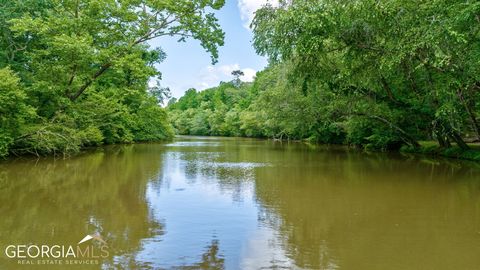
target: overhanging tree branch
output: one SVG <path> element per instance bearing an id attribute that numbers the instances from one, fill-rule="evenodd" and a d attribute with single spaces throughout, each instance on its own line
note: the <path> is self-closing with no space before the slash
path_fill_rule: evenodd
<path id="1" fill-rule="evenodd" d="M 417 140 L 415 139 L 411 136 L 405 131 L 401 128 L 385 118 L 376 115 L 372 115 L 364 113 L 351 113 L 351 115 L 365 117 L 376 120 L 383 123 L 387 125 L 398 133 L 403 140 L 408 144 L 416 148 L 420 148 L 421 147 Z"/>
<path id="2" fill-rule="evenodd" d="M 75 101 L 92 83 L 106 71 L 112 66 L 112 63 L 109 62 L 101 66 L 100 70 L 99 70 L 86 82 L 72 95 L 69 96 L 69 97 L 71 101 Z"/>

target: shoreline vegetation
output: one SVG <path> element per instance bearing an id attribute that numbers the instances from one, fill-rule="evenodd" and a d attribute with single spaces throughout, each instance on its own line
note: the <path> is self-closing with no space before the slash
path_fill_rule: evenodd
<path id="1" fill-rule="evenodd" d="M 265 70 L 258 72 L 252 83 L 241 82 L 242 71 L 232 72 L 233 80 L 205 90 L 189 89 L 182 98 L 170 100 L 167 109 L 172 124 L 177 134 L 191 135 L 255 137 L 296 140 L 307 140 L 314 143 L 348 145 L 372 151 L 395 151 L 480 161 L 480 149 L 475 142 L 480 142 L 480 64 L 480 47 L 476 45 L 480 36 L 480 3 L 460 1 L 405 1 L 401 0 L 375 1 L 363 0 L 347 2 L 341 1 L 300 0 L 296 1 L 281 1 L 279 6 L 266 6 L 258 10 L 252 23 L 253 43 L 257 53 L 268 58 L 269 64 Z"/>
<path id="2" fill-rule="evenodd" d="M 458 147 L 454 146 L 450 148 L 442 148 L 434 141 L 421 141 L 420 143 L 421 147 L 419 148 L 404 146 L 397 150 L 391 150 L 386 152 L 392 153 L 396 153 L 409 155 L 413 155 L 418 157 L 439 158 L 445 158 L 453 160 L 461 160 L 473 162 L 480 162 L 480 143 L 468 143 L 471 149 L 466 151 Z M 178 135 L 181 136 L 196 136 L 208 138 L 216 137 L 227 138 L 231 138 L 269 140 L 282 143 L 287 142 L 302 143 L 315 146 L 336 146 L 349 148 L 366 153 L 376 152 L 379 153 L 385 153 L 386 151 L 375 149 L 370 149 L 360 148 L 359 146 L 342 144 L 329 144 L 314 142 L 308 139 L 300 140 L 277 139 L 261 137 L 242 137 L 220 136 L 198 135 Z M 95 152 L 106 147 L 114 147 L 129 146 L 135 144 L 147 144 L 171 141 L 175 136 L 172 136 L 171 138 L 159 141 L 140 141 L 131 143 L 118 143 L 84 147 L 78 151 L 67 153 L 62 153 L 61 158 L 81 156 L 82 155 Z M 37 157 L 41 156 L 29 153 L 25 153 L 21 155 L 11 155 L 6 157 L 6 161 L 26 157 Z M 50 156 L 57 157 L 61 155 L 52 155 Z"/>
<path id="3" fill-rule="evenodd" d="M 400 150 L 401 153 L 408 153 L 420 155 L 424 155 L 432 157 L 443 157 L 455 159 L 466 160 L 480 162 L 480 144 L 468 144 L 471 149 L 465 150 L 457 146 L 453 146 L 449 148 L 442 148 L 435 142 L 421 142 L 421 148 L 415 148 L 407 146 L 402 147 Z"/>
<path id="4" fill-rule="evenodd" d="M 12 155 L 64 155 L 100 145 L 167 140 L 176 134 L 270 138 L 277 140 L 307 140 L 312 143 L 348 145 L 375 151 L 397 151 L 480 161 L 479 148 L 480 135 L 480 51 L 480 2 L 450 1 L 411 1 L 397 0 L 379 1 L 361 0 L 348 2 L 335 0 L 312 0 L 280 1 L 279 5 L 266 5 L 258 10 L 252 23 L 253 45 L 257 53 L 268 58 L 268 66 L 257 74 L 253 82 L 242 82 L 243 71 L 232 71 L 233 80 L 205 90 L 189 89 L 180 99 L 171 98 L 169 89 L 160 85 L 161 73 L 155 66 L 167 57 L 162 48 L 151 48 L 147 41 L 165 36 L 179 37 L 179 41 L 197 40 L 215 63 L 219 57 L 218 48 L 223 45 L 225 36 L 213 12 L 223 7 L 225 1 L 181 0 L 165 5 L 150 1 L 128 1 L 113 5 L 107 0 L 81 0 L 77 1 L 29 0 L 25 1 L 5 1 L 0 7 L 0 158 Z M 160 106 L 168 100 L 168 107 Z"/>
<path id="5" fill-rule="evenodd" d="M 0 157 L 28 154 L 39 156 L 48 155 L 60 156 L 78 152 L 84 148 L 110 144 L 165 140 L 173 137 L 174 133 L 162 104 L 169 96 L 169 89 L 160 85 L 161 73 L 155 66 L 166 58 L 166 53 L 160 48 L 152 48 L 147 41 L 167 36 L 178 38 L 179 42 L 194 38 L 210 55 L 213 64 L 218 60 L 218 47 L 223 45 L 224 35 L 213 12 L 224 6 L 224 1 L 185 0 L 167 1 L 136 1 L 84 0 L 66 1 L 44 0 L 28 0 L 24 1 L 1 1 L 0 9 Z"/>

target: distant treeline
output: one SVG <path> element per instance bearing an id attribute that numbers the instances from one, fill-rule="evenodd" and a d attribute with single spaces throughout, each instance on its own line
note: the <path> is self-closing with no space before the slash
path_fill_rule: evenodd
<path id="1" fill-rule="evenodd" d="M 211 11 L 224 5 L 224 0 L 128 1 L 106 0 L 14 0 L 0 2 L 0 157 L 12 154 L 63 154 L 77 151 L 83 147 L 109 143 L 161 140 L 172 137 L 174 133 L 164 109 L 159 105 L 168 94 L 168 89 L 149 83 L 151 78 L 160 77 L 160 72 L 155 68 L 155 64 L 163 61 L 166 55 L 160 48 L 150 48 L 146 41 L 164 36 L 177 37 L 181 42 L 190 37 L 199 40 L 202 46 L 211 54 L 213 63 L 218 57 L 218 46 L 223 45 L 224 35 Z"/>
<path id="2" fill-rule="evenodd" d="M 201 92 L 190 90 L 179 100 L 171 102 L 168 108 L 172 122 L 178 134 L 266 137 L 284 139 L 309 139 L 316 142 L 350 144 L 376 149 L 396 149 L 404 145 L 417 149 L 420 140 L 436 140 L 441 148 L 457 147 L 468 149 L 467 141 L 480 140 L 480 125 L 478 117 L 480 110 L 480 1 L 408 0 L 357 0 L 351 1 L 329 0 L 296 0 L 282 1 L 279 7 L 267 6 L 257 11 L 253 24 L 254 45 L 258 53 L 269 58 L 270 63 L 267 69 L 258 73 L 254 83 L 240 83 L 236 80 Z"/>

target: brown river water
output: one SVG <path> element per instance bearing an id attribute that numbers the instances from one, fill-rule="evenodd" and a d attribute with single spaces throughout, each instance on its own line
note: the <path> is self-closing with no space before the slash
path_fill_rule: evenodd
<path id="1" fill-rule="evenodd" d="M 322 146 L 249 139 L 205 137 L 178 137 L 173 142 L 104 147 L 65 159 L 43 158 L 21 158 L 0 161 L 0 269 L 356 269 L 360 270 L 389 269 L 480 269 L 480 164 L 387 153 L 368 153 L 336 146 Z M 86 235 L 99 236 L 104 242 L 94 239 L 79 243 Z"/>

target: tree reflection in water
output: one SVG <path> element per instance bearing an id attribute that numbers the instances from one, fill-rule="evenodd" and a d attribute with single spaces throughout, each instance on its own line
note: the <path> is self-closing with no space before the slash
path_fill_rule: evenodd
<path id="1" fill-rule="evenodd" d="M 220 270 L 225 269 L 225 260 L 219 250 L 219 241 L 215 238 L 211 243 L 206 249 L 205 253 L 202 254 L 202 259 L 201 261 L 190 266 L 173 267 L 175 269 L 188 270 Z"/>
<path id="2" fill-rule="evenodd" d="M 76 245 L 85 235 L 97 232 L 107 241 L 111 257 L 120 254 L 135 254 L 140 248 L 142 239 L 162 234 L 164 225 L 152 218 L 150 207 L 146 201 L 145 195 L 147 184 L 152 181 L 159 181 L 157 176 L 162 167 L 163 158 L 162 147 L 151 148 L 147 145 L 108 147 L 98 151 L 63 160 L 55 160 L 51 158 L 43 158 L 39 160 L 25 159 L 0 163 L 1 178 L 0 189 L 0 234 L 1 244 L 23 244 Z M 19 267 L 16 262 L 2 256 L 0 260 L 0 269 L 13 269 Z M 136 264 L 127 259 L 118 266 L 128 266 Z M 104 266 L 112 266 L 113 261 L 105 261 Z M 134 259 L 134 255 L 123 257 Z M 98 265 L 90 268 L 98 269 Z"/>
<path id="3" fill-rule="evenodd" d="M 0 245 L 38 243 L 75 244 L 87 234 L 99 232 L 108 243 L 112 257 L 94 269 L 215 269 L 474 269 L 480 264 L 478 242 L 480 223 L 480 186 L 478 170 L 471 166 L 382 154 L 367 154 L 336 147 L 307 147 L 302 144 L 285 144 L 256 140 L 192 138 L 169 144 L 138 145 L 118 147 L 107 147 L 100 151 L 65 160 L 41 159 L 0 162 Z M 8 263 L 1 257 L 0 269 L 15 269 L 17 265 Z"/>

